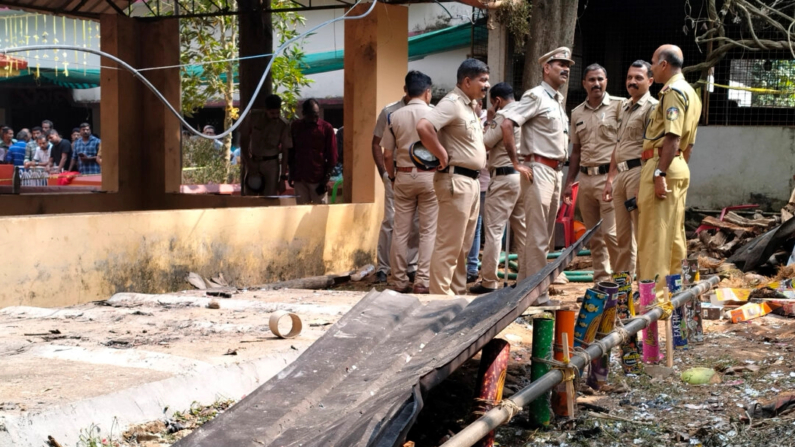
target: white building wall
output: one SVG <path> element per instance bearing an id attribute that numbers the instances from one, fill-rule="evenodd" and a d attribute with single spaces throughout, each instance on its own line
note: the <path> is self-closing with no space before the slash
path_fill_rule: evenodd
<path id="1" fill-rule="evenodd" d="M 454 2 L 443 4 L 453 18 L 437 3 L 409 5 L 409 33 L 417 33 L 429 29 L 438 29 L 468 22 L 473 8 L 462 4 Z M 433 79 L 435 88 L 440 88 L 448 91 L 455 86 L 455 70 L 468 54 L 467 48 L 432 55 L 420 60 L 409 62 L 409 70 L 417 69 L 427 74 Z M 314 82 L 310 87 L 303 89 L 302 98 L 341 98 L 344 93 L 344 74 L 342 69 L 332 72 L 309 75 Z M 339 50 L 344 48 L 344 32 L 345 22 L 341 21 L 320 29 L 312 36 L 304 40 L 304 53 L 312 53 Z M 331 19 L 342 16 L 344 9 L 315 11 L 304 13 L 306 20 L 305 30 Z"/>
<path id="2" fill-rule="evenodd" d="M 687 199 L 687 207 L 718 209 L 732 205 L 772 201 L 774 210 L 787 202 L 795 184 L 792 177 L 795 172 L 795 128 L 788 127 L 712 126 L 701 126 L 697 138 L 690 161 L 691 181 Z"/>

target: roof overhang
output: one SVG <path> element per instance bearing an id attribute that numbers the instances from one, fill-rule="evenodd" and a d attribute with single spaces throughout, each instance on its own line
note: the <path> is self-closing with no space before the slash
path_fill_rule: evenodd
<path id="1" fill-rule="evenodd" d="M 60 15 L 70 17 L 77 17 L 98 20 L 101 14 L 124 14 L 136 0 L 0 0 L 0 6 L 4 6 L 9 8 L 14 9 Z"/>

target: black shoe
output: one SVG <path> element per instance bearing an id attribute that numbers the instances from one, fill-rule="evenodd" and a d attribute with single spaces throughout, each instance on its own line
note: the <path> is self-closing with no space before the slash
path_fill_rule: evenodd
<path id="1" fill-rule="evenodd" d="M 476 282 L 478 278 L 478 274 L 469 274 L 468 272 L 467 277 L 467 283 L 471 283 Z"/>
<path id="2" fill-rule="evenodd" d="M 386 283 L 387 281 L 387 276 L 385 272 L 383 272 L 379 271 L 378 273 L 377 271 L 375 278 L 375 282 L 380 283 Z"/>
<path id="3" fill-rule="evenodd" d="M 497 290 L 498 289 L 493 288 L 489 288 L 482 285 L 482 283 L 479 283 L 469 289 L 470 293 L 477 294 L 484 294 L 493 292 Z"/>
<path id="4" fill-rule="evenodd" d="M 412 271 L 407 273 L 408 278 L 411 283 L 414 283 L 416 275 L 416 271 Z"/>

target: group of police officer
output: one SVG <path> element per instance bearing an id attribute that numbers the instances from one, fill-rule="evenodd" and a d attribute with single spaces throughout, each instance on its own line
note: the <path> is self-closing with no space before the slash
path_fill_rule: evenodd
<path id="1" fill-rule="evenodd" d="M 518 102 L 510 85 L 502 82 L 490 88 L 488 65 L 470 58 L 457 69 L 457 86 L 434 107 L 430 106 L 432 79 L 419 71 L 410 71 L 405 78 L 405 97 L 383 109 L 374 134 L 374 157 L 383 147 L 383 178 L 395 204 L 390 248 L 379 245 L 379 258 L 387 249 L 396 291 L 457 295 L 467 293 L 466 259 L 473 240 L 480 208 L 479 174 L 486 165 L 491 175 L 482 215 L 485 238 L 480 282 L 469 290 L 473 293 L 487 293 L 498 289 L 498 262 L 505 224 L 511 224 L 514 248 L 519 254 L 519 282 L 545 267 L 561 197 L 567 204 L 576 199 L 587 229 L 603 221 L 591 240 L 595 282 L 608 279 L 611 271 L 630 271 L 640 279 L 654 279 L 681 270 L 681 260 L 685 258 L 684 209 L 690 174 L 687 163 L 695 138 L 701 107 L 700 99 L 681 74 L 683 55 L 678 47 L 664 44 L 654 53 L 651 63 L 639 60 L 630 65 L 626 79 L 628 100 L 607 95 L 607 72 L 597 63 L 583 69 L 583 86 L 587 92 L 587 100 L 573 110 L 569 121 L 560 89 L 568 80 L 573 62 L 569 48 L 561 47 L 540 57 L 544 82 L 524 93 Z M 490 101 L 485 126 L 479 117 L 480 103 L 488 93 Z M 657 101 L 648 94 L 652 82 L 664 84 Z M 562 170 L 567 158 L 571 163 L 564 183 Z M 545 294 L 535 304 L 549 300 Z M 416 272 L 408 272 L 415 263 Z"/>

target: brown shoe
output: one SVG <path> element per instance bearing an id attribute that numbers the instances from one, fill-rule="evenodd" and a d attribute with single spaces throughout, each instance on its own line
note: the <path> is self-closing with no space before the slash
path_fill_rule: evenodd
<path id="1" fill-rule="evenodd" d="M 407 294 L 412 293 L 412 288 L 411 286 L 407 286 L 403 288 L 394 288 L 390 289 L 393 290 L 399 293 Z"/>
<path id="2" fill-rule="evenodd" d="M 429 288 L 421 285 L 414 285 L 413 290 L 413 294 L 429 294 Z"/>

